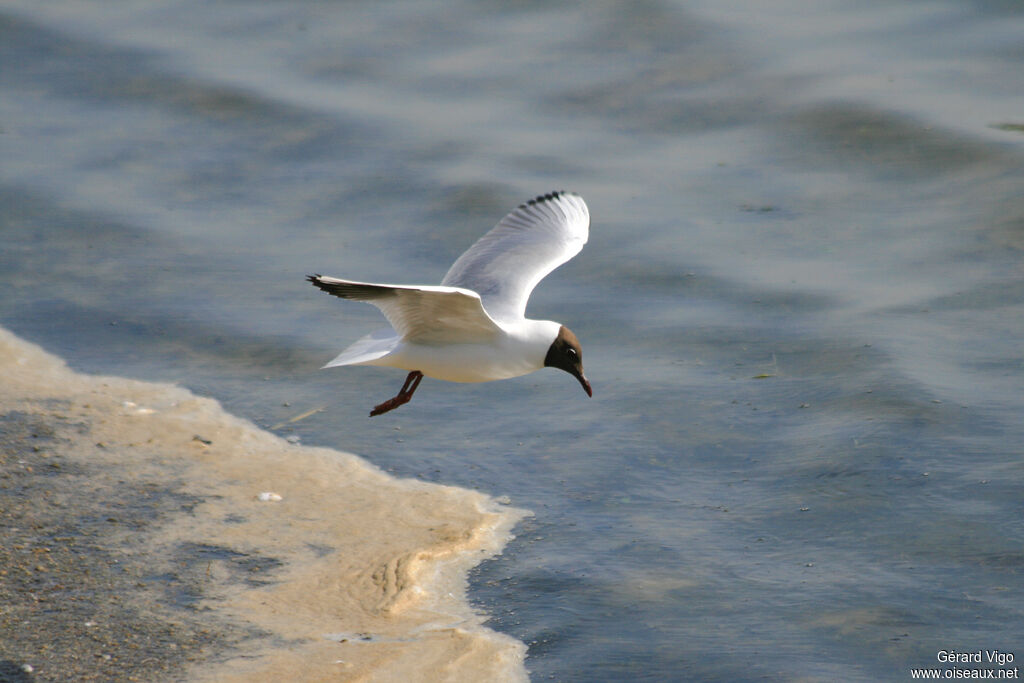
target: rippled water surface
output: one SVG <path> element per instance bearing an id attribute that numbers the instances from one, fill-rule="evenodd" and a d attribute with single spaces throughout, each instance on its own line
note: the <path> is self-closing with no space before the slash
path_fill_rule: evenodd
<path id="1" fill-rule="evenodd" d="M 221 400 L 229 410 L 308 443 L 354 451 L 397 474 L 477 488 L 534 511 L 504 555 L 473 573 L 473 596 L 496 627 L 528 643 L 534 680 L 906 680 L 912 667 L 933 666 L 941 649 L 999 649 L 1023 657 L 1024 323 L 1024 12 L 1015 2 L 599 2 L 587 4 L 470 2 L 10 2 L 0 8 L 0 323 L 89 371 L 175 381 Z M 593 213 L 591 241 L 581 254 L 538 286 L 528 313 L 568 324 L 581 338 L 595 397 L 589 400 L 570 377 L 551 371 L 483 386 L 424 381 L 412 403 L 382 418 L 367 419 L 368 408 L 398 391 L 403 375 L 383 369 L 316 370 L 346 344 L 381 324 L 376 309 L 325 297 L 303 281 L 310 271 L 376 281 L 436 283 L 456 256 L 518 202 L 559 187 L 581 192 Z"/>

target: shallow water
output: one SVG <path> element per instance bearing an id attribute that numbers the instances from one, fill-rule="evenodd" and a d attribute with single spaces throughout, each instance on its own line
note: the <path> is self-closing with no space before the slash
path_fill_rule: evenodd
<path id="1" fill-rule="evenodd" d="M 538 3 L 198 3 L 8 2 L 0 13 L 0 235 L 0 323 L 89 371 L 176 381 L 279 433 L 355 452 L 398 474 L 476 488 L 534 511 L 504 555 L 475 571 L 473 595 L 498 628 L 528 643 L 534 679 L 581 680 L 903 680 L 943 649 L 1015 651 L 1022 642 L 1022 400 L 1024 85 L 1019 66 L 1024 15 L 1015 3 L 775 2 L 757 11 L 744 2 L 588 3 L 586 9 Z M 594 219 L 589 246 L 536 289 L 529 313 L 567 323 L 581 339 L 595 396 L 588 401 L 572 378 L 550 371 L 486 386 L 424 382 L 411 405 L 372 421 L 365 413 L 402 384 L 398 372 L 367 368 L 316 370 L 344 345 L 382 323 L 376 310 L 323 296 L 302 280 L 309 271 L 378 281 L 435 282 L 463 249 L 524 198 L 559 187 L 583 193 Z"/>

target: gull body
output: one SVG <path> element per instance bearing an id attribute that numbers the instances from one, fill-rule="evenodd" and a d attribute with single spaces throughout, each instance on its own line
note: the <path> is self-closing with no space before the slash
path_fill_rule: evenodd
<path id="1" fill-rule="evenodd" d="M 526 319 L 525 306 L 533 287 L 549 272 L 577 254 L 589 238 L 589 212 L 583 199 L 574 193 L 556 192 L 540 196 L 519 206 L 461 256 L 449 270 L 440 286 L 367 283 L 319 275 L 307 276 L 314 285 L 335 296 L 377 305 L 393 328 L 380 330 L 355 342 L 323 367 L 362 365 L 393 367 L 411 371 L 405 386 L 397 396 L 377 406 L 371 415 L 380 414 L 408 401 L 423 375 L 452 382 L 483 382 L 525 375 L 547 366 L 561 369 L 575 376 L 589 396 L 593 392 L 583 372 L 579 341 L 568 328 L 554 321 Z"/>
<path id="2" fill-rule="evenodd" d="M 395 333 L 376 344 L 375 354 L 388 349 L 382 356 L 353 362 L 346 358 L 347 350 L 324 367 L 334 367 L 344 365 L 370 365 L 421 371 L 424 375 L 441 380 L 464 383 L 483 382 L 512 378 L 531 373 L 544 367 L 544 360 L 551 345 L 557 337 L 561 325 L 551 321 L 525 320 L 517 324 L 503 325 L 501 331 L 488 341 L 469 343 L 428 344 L 405 341 Z"/>

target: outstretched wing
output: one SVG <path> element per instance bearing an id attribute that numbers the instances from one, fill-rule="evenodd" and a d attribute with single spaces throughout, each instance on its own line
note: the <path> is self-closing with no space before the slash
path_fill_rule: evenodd
<path id="1" fill-rule="evenodd" d="M 448 286 L 411 286 L 365 283 L 318 275 L 306 276 L 310 282 L 324 291 L 342 298 L 370 303 L 379 308 L 395 330 L 404 340 L 426 344 L 477 342 L 491 340 L 502 330 L 483 308 L 480 297 L 474 291 Z"/>
<path id="2" fill-rule="evenodd" d="M 456 260 L 442 281 L 442 286 L 463 288 L 478 293 L 486 310 L 496 321 L 514 321 L 523 318 L 530 293 L 540 280 L 557 267 L 578 254 L 588 239 L 590 219 L 587 206 L 580 195 L 568 192 L 553 192 L 533 199 L 515 209 Z"/>

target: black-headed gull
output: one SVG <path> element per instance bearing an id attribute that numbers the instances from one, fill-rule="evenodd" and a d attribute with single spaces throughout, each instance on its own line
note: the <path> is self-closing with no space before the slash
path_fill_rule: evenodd
<path id="1" fill-rule="evenodd" d="M 374 407 L 370 416 L 382 414 L 409 401 L 424 375 L 454 382 L 481 382 L 522 376 L 544 367 L 557 367 L 576 377 L 589 397 L 593 391 L 584 374 L 579 341 L 567 327 L 556 322 L 525 319 L 525 309 L 531 291 L 544 276 L 579 253 L 588 238 L 590 215 L 582 196 L 567 192 L 551 192 L 518 206 L 454 262 L 439 286 L 417 286 L 365 283 L 318 275 L 306 277 L 312 284 L 337 297 L 370 303 L 379 308 L 394 329 L 380 330 L 358 340 L 325 366 L 365 365 L 395 367 L 411 371 L 398 395 Z"/>

